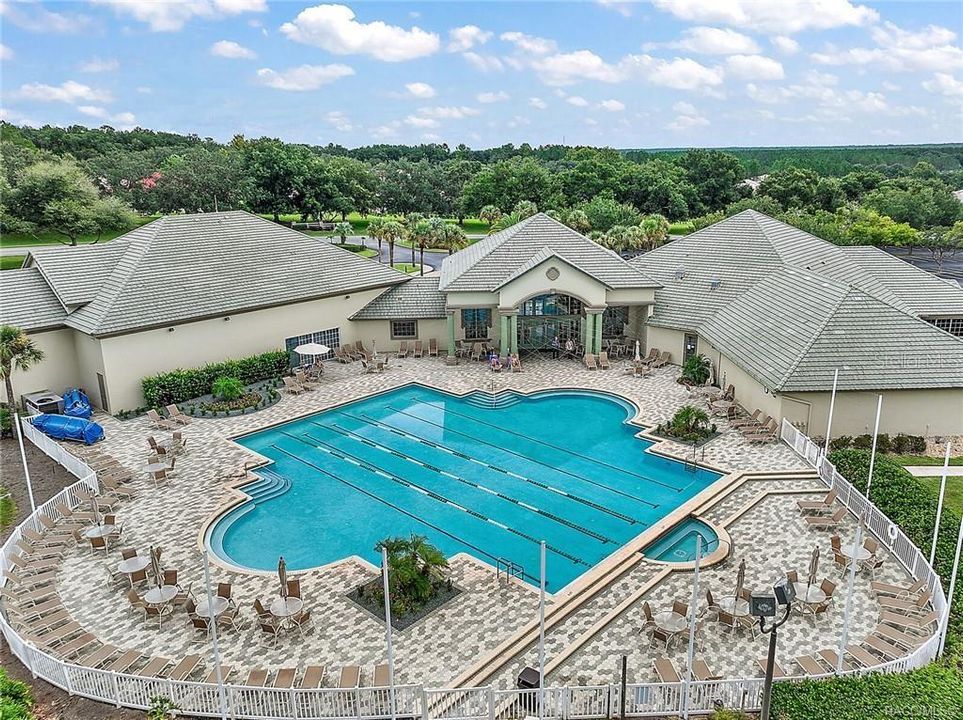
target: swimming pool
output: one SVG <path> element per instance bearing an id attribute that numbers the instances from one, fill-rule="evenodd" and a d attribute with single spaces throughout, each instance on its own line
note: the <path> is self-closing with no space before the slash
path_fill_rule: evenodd
<path id="1" fill-rule="evenodd" d="M 687 517 L 643 549 L 643 554 L 651 559 L 666 562 L 686 563 L 695 561 L 698 547 L 697 541 L 701 541 L 701 552 L 703 558 L 718 547 L 719 541 L 718 535 L 714 529 L 703 521 L 693 517 Z"/>
<path id="2" fill-rule="evenodd" d="M 219 518 L 208 532 L 208 544 L 219 557 L 241 567 L 270 571 L 282 554 L 290 570 L 308 569 L 356 554 L 377 564 L 376 542 L 386 537 L 420 533 L 449 556 L 464 551 L 494 566 L 501 557 L 521 565 L 528 580 L 537 583 L 540 540 L 546 540 L 548 589 L 556 592 L 720 477 L 644 451 L 650 444 L 635 437 L 639 429 L 627 423 L 636 411 L 626 400 L 602 393 L 560 390 L 524 396 L 511 392 L 455 396 L 419 385 L 409 385 L 242 437 L 236 441 L 274 461 L 258 481 L 247 486 L 253 497 Z"/>

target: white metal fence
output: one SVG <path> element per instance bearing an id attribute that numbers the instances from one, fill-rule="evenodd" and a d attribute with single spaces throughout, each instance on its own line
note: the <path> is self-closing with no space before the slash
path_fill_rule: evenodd
<path id="1" fill-rule="evenodd" d="M 425 720 L 517 720 L 538 713 L 540 690 L 497 690 L 491 687 L 444 689 L 430 689 L 420 685 L 395 686 L 394 713 L 389 688 L 323 689 L 282 689 L 226 685 L 224 696 L 229 716 L 246 719 L 293 718 L 328 720 L 386 720 L 392 716 Z M 588 720 L 622 716 L 643 718 L 682 714 L 686 707 L 692 715 L 708 714 L 720 706 L 753 710 L 759 709 L 763 682 L 760 677 L 701 682 L 627 684 L 624 699 L 619 685 L 551 687 L 542 692 L 543 717 L 552 720 Z M 221 694 L 214 684 L 144 677 L 90 668 L 64 661 L 24 641 L 0 614 L 0 629 L 12 651 L 33 674 L 70 693 L 121 706 L 146 709 L 154 696 L 168 697 L 187 715 L 216 717 L 222 715 Z M 840 501 L 858 515 L 866 517 L 870 527 L 914 577 L 925 577 L 933 593 L 935 609 L 943 613 L 947 604 L 939 580 L 918 549 L 831 466 L 811 440 L 784 421 L 781 437 L 799 454 L 811 462 L 825 482 L 839 493 Z M 23 420 L 24 436 L 80 480 L 57 494 L 17 527 L 0 550 L 0 570 L 6 583 L 10 557 L 25 526 L 43 532 L 38 516 L 58 517 L 56 506 L 61 503 L 75 509 L 81 502 L 76 489 L 97 490 L 96 475 L 91 468 Z M 905 671 L 926 664 L 938 654 L 939 633 L 907 657 L 877 666 L 870 671 Z"/>

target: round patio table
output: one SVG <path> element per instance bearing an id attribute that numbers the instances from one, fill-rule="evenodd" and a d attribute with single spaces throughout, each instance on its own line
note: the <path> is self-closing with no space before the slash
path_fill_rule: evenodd
<path id="1" fill-rule="evenodd" d="M 725 596 L 716 601 L 718 606 L 724 611 L 736 617 L 749 616 L 749 602 L 741 598 L 737 599 L 733 596 Z"/>
<path id="2" fill-rule="evenodd" d="M 143 598 L 146 603 L 153 605 L 159 605 L 168 603 L 175 598 L 178 592 L 178 587 L 173 585 L 164 585 L 159 587 L 155 586 L 148 589 Z"/>
<path id="3" fill-rule="evenodd" d="M 796 594 L 795 601 L 810 604 L 820 604 L 826 601 L 827 597 L 825 593 L 819 585 L 812 585 L 802 582 L 797 582 L 793 584 Z"/>
<path id="4" fill-rule="evenodd" d="M 96 538 L 94 537 L 104 538 L 116 532 L 116 526 L 111 524 L 103 524 L 101 525 L 96 525 L 85 530 L 83 535 L 87 538 Z"/>
<path id="5" fill-rule="evenodd" d="M 212 597 L 212 603 L 209 607 L 208 600 L 202 599 L 197 605 L 195 611 L 198 616 L 209 618 L 214 618 L 224 613 L 229 608 L 229 599 L 219 596 Z"/>
<path id="6" fill-rule="evenodd" d="M 855 547 L 851 544 L 840 549 L 841 554 L 850 559 L 854 558 L 854 551 L 855 553 L 855 559 L 858 561 L 863 561 L 869 559 L 870 553 L 864 546 Z"/>
<path id="7" fill-rule="evenodd" d="M 675 633 L 684 630 L 687 624 L 686 618 L 672 611 L 663 611 L 654 616 L 655 623 L 661 629 L 666 631 Z"/>
<path id="8" fill-rule="evenodd" d="M 145 569 L 150 563 L 150 559 L 147 557 L 136 556 L 122 561 L 117 565 L 117 571 L 124 574 L 131 575 Z"/>
<path id="9" fill-rule="evenodd" d="M 279 597 L 273 600 L 270 607 L 271 614 L 281 619 L 289 618 L 300 612 L 303 608 L 303 602 L 300 598 L 292 597 L 283 598 Z"/>
<path id="10" fill-rule="evenodd" d="M 713 386 L 704 386 L 699 388 L 700 392 L 712 398 L 719 398 L 723 393 L 723 389 Z"/>
<path id="11" fill-rule="evenodd" d="M 170 468 L 169 464 L 165 462 L 158 462 L 146 465 L 146 473 L 152 474 L 167 470 Z"/>

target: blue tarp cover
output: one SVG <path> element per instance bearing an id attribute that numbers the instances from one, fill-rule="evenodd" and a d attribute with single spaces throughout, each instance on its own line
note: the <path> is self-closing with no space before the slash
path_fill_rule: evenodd
<path id="1" fill-rule="evenodd" d="M 80 389 L 70 389 L 65 392 L 63 396 L 64 406 L 64 414 L 68 416 L 89 419 L 92 413 L 92 408 L 90 404 L 88 396 Z"/>
<path id="2" fill-rule="evenodd" d="M 35 427 L 47 435 L 55 439 L 80 441 L 90 445 L 104 438 L 104 430 L 99 424 L 81 418 L 52 414 L 43 414 L 33 417 L 32 422 Z"/>

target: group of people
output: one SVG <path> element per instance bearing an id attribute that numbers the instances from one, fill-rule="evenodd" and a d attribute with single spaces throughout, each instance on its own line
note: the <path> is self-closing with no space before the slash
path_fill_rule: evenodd
<path id="1" fill-rule="evenodd" d="M 517 354 L 513 353 L 508 355 L 503 363 L 498 353 L 493 350 L 489 357 L 489 363 L 490 369 L 494 372 L 500 372 L 504 367 L 508 367 L 513 371 L 521 371 L 521 363 Z"/>
<path id="2" fill-rule="evenodd" d="M 553 359 L 559 359 L 563 346 L 558 335 L 553 338 L 551 345 Z M 564 344 L 564 352 L 569 355 L 574 355 L 576 351 L 576 346 L 574 341 L 571 337 L 567 337 Z"/>

